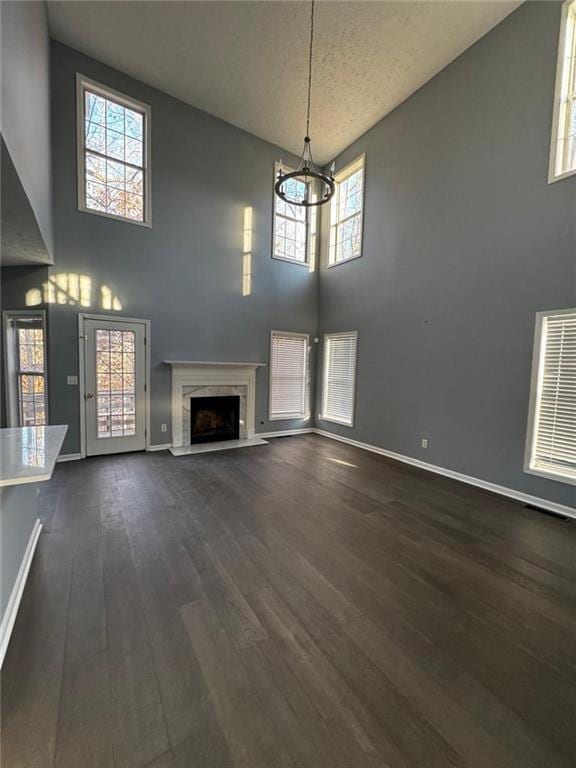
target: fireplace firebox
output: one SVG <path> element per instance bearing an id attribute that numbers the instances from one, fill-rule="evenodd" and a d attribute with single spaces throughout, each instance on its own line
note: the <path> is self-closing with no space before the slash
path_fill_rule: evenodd
<path id="1" fill-rule="evenodd" d="M 194 444 L 239 439 L 240 417 L 240 396 L 215 396 L 213 397 L 190 397 L 190 423 L 191 427 L 190 442 Z"/>

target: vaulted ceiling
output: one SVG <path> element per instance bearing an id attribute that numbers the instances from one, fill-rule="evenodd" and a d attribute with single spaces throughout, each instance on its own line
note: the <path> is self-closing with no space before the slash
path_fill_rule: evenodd
<path id="1" fill-rule="evenodd" d="M 167 93 L 294 153 L 300 153 L 305 126 L 305 119 L 310 3 L 279 0 L 257 2 L 243 0 L 198 2 L 99 0 L 48 0 L 51 33 L 54 38 Z M 317 5 L 311 132 L 316 160 L 323 163 L 333 158 L 520 5 L 518 0 L 494 0 L 359 2 L 321 0 Z"/>

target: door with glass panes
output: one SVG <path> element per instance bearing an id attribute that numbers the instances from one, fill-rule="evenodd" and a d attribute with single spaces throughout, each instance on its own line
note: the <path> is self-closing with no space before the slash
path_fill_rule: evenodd
<path id="1" fill-rule="evenodd" d="M 129 322 L 110 320 L 84 319 L 84 396 L 86 443 L 86 452 L 88 456 L 129 451 L 145 450 L 146 443 L 146 324 L 142 322 Z"/>

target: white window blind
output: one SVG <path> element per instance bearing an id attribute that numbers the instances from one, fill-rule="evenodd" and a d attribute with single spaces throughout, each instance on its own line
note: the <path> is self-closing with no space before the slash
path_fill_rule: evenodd
<path id="1" fill-rule="evenodd" d="M 356 331 L 336 334 L 325 334 L 324 353 L 324 363 L 322 405 L 322 419 L 351 426 L 353 422 L 356 369 L 357 337 Z"/>
<path id="2" fill-rule="evenodd" d="M 270 384 L 270 420 L 281 419 L 306 418 L 309 414 L 308 395 L 308 335 L 304 334 L 272 331 L 271 341 Z"/>
<path id="3" fill-rule="evenodd" d="M 543 475 L 576 483 L 576 310 L 541 314 L 538 325 L 535 353 L 536 378 L 533 385 L 537 390 L 533 392 L 531 417 L 532 431 L 530 436 L 529 470 Z"/>

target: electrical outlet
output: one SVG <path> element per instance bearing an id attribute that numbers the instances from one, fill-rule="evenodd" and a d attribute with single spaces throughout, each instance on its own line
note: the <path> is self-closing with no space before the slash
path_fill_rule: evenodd
<path id="1" fill-rule="evenodd" d="M 71 376 L 67 376 L 67 384 L 70 385 L 78 385 L 78 377 L 73 375 Z"/>
<path id="2" fill-rule="evenodd" d="M 162 432 L 166 432 L 167 430 L 167 426 L 166 424 L 162 424 L 161 426 L 161 430 Z"/>
<path id="3" fill-rule="evenodd" d="M 426 438 L 422 438 L 421 441 L 421 446 L 422 448 L 427 449 L 428 447 L 428 439 Z"/>

